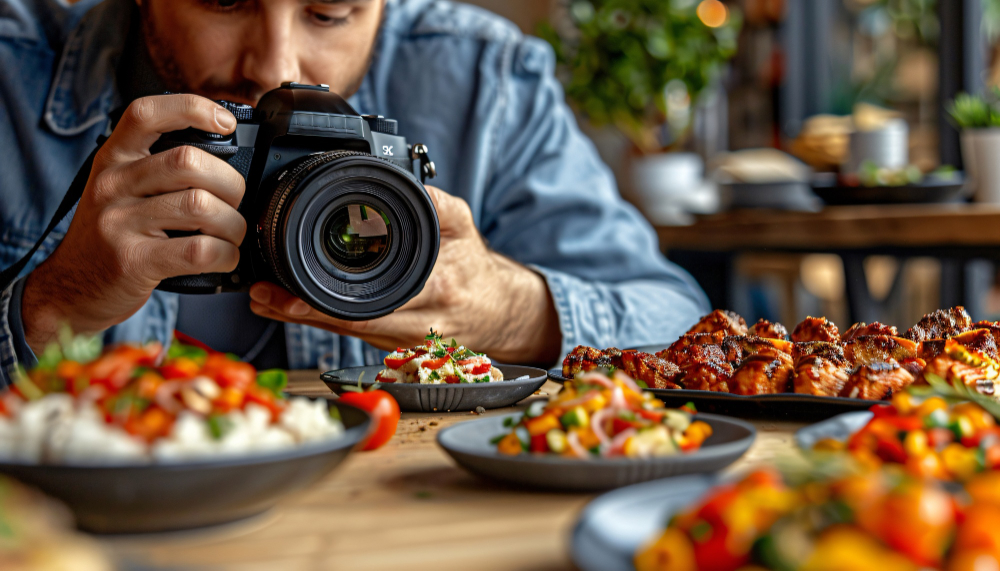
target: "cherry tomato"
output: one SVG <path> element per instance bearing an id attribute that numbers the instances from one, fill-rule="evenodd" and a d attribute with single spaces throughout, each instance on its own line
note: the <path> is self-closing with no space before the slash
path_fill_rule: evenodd
<path id="1" fill-rule="evenodd" d="M 437 359 L 430 359 L 426 360 L 421 363 L 421 367 L 433 370 L 438 369 L 442 367 L 449 362 L 450 358 L 449 356 L 445 356 Z"/>
<path id="2" fill-rule="evenodd" d="M 284 404 L 277 400 L 277 399 L 271 391 L 254 384 L 248 390 L 245 394 L 245 398 L 246 402 L 253 402 L 261 405 L 268 409 L 272 415 L 272 419 L 275 420 L 280 416 L 284 409 Z"/>
<path id="3" fill-rule="evenodd" d="M 256 384 L 256 372 L 253 366 L 248 363 L 233 360 L 220 353 L 216 353 L 209 356 L 201 373 L 214 379 L 221 388 L 230 387 L 245 391 L 252 385 Z"/>
<path id="4" fill-rule="evenodd" d="M 341 395 L 339 401 L 345 404 L 356 407 L 367 412 L 371 416 L 373 428 L 368 437 L 361 450 L 374 450 L 382 446 L 395 434 L 401 413 L 397 402 L 389 393 L 379 390 L 372 390 L 365 392 L 346 392 Z"/>

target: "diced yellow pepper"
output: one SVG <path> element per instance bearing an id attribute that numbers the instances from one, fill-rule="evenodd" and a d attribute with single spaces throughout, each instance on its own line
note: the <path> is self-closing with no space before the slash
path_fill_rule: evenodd
<path id="1" fill-rule="evenodd" d="M 586 427 L 581 429 L 575 428 L 571 430 L 578 435 L 579 442 L 585 449 L 589 450 L 600 444 L 600 440 L 596 435 L 589 427 Z"/>
<path id="2" fill-rule="evenodd" d="M 954 443 L 945 447 L 941 454 L 942 463 L 945 469 L 949 473 L 956 479 L 961 481 L 969 478 L 978 470 L 979 466 L 975 450 L 966 448 L 960 444 Z"/>
<path id="3" fill-rule="evenodd" d="M 687 439 L 689 444 L 693 446 L 697 446 L 703 443 L 707 438 L 711 436 L 713 432 L 711 426 L 702 421 L 693 421 L 684 434 Z"/>
<path id="4" fill-rule="evenodd" d="M 977 431 L 995 426 L 996 422 L 992 415 L 987 412 L 977 404 L 970 402 L 964 402 L 954 406 L 952 410 L 953 414 L 965 416 L 970 420 L 973 426 Z"/>
<path id="5" fill-rule="evenodd" d="M 917 405 L 915 400 L 908 392 L 899 392 L 892 396 L 891 403 L 900 416 L 907 416 L 911 414 Z"/>
<path id="6" fill-rule="evenodd" d="M 585 410 L 589 413 L 593 413 L 604 408 L 607 404 L 607 400 L 602 394 L 598 394 L 593 398 L 587 401 L 582 405 Z"/>
<path id="7" fill-rule="evenodd" d="M 650 544 L 640 549 L 634 559 L 635 571 L 696 571 L 697 569 L 693 546 L 690 540 L 684 532 L 672 527 L 666 529 L 657 539 Z"/>
<path id="8" fill-rule="evenodd" d="M 942 409 L 947 409 L 947 403 L 943 398 L 936 396 L 932 396 L 923 401 L 917 408 L 916 413 L 919 416 L 924 416 L 928 415 L 935 410 Z"/>
<path id="9" fill-rule="evenodd" d="M 928 440 L 926 432 L 922 430 L 915 430 L 907 433 L 907 434 L 904 440 L 904 449 L 908 456 L 922 456 L 928 452 Z"/>
<path id="10" fill-rule="evenodd" d="M 550 413 L 546 413 L 538 417 L 526 421 L 525 426 L 531 436 L 535 436 L 542 435 L 553 429 L 557 429 L 561 427 L 560 423 L 557 417 Z"/>
<path id="11" fill-rule="evenodd" d="M 523 449 L 521 441 L 515 433 L 513 431 L 502 439 L 501 439 L 497 447 L 499 453 L 509 455 L 518 455 L 522 453 Z"/>

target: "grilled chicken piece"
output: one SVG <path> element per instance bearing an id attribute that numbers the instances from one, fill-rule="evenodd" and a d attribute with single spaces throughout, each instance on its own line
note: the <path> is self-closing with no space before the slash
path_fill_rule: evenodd
<path id="1" fill-rule="evenodd" d="M 989 329 L 982 328 L 980 329 L 973 329 L 954 336 L 951 339 L 976 354 L 987 357 L 995 361 L 998 360 L 998 349 L 995 336 Z"/>
<path id="2" fill-rule="evenodd" d="M 993 395 L 996 391 L 995 387 L 1000 373 L 1000 365 L 994 360 L 986 356 L 975 353 L 958 343 L 953 339 L 948 339 L 944 348 L 933 360 L 928 362 L 924 370 L 924 375 L 935 375 L 950 384 L 957 381 L 977 390 L 982 394 Z"/>
<path id="3" fill-rule="evenodd" d="M 918 346 L 918 357 L 927 362 L 932 361 L 936 356 L 942 352 L 945 346 L 947 339 L 926 339 L 928 340 L 921 341 Z"/>
<path id="4" fill-rule="evenodd" d="M 722 348 L 728 362 L 738 364 L 747 358 L 757 355 L 768 356 L 772 358 L 778 358 L 779 354 L 791 355 L 793 344 L 787 341 L 775 339 L 759 337 L 748 335 L 730 336 L 722 342 Z"/>
<path id="5" fill-rule="evenodd" d="M 919 384 L 921 382 L 923 371 L 927 364 L 925 360 L 919 357 L 914 357 L 916 358 L 905 359 L 899 362 L 901 366 L 913 375 L 916 381 L 915 382 Z"/>
<path id="6" fill-rule="evenodd" d="M 914 326 L 909 329 L 903 336 L 904 337 L 918 342 L 930 339 L 948 338 L 970 330 L 972 326 L 971 318 L 961 305 L 947 310 L 938 310 L 925 316 Z"/>
<path id="7" fill-rule="evenodd" d="M 723 330 L 718 332 L 687 334 L 683 335 L 666 349 L 656 353 L 657 356 L 676 363 L 685 348 L 694 345 L 721 345 L 727 335 Z"/>
<path id="8" fill-rule="evenodd" d="M 841 391 L 840 396 L 870 400 L 882 400 L 888 398 L 893 394 L 914 383 L 914 377 L 895 360 L 885 362 L 860 366 L 850 377 Z"/>
<path id="9" fill-rule="evenodd" d="M 791 335 L 792 342 L 799 342 L 820 341 L 837 343 L 841 342 L 838 328 L 834 323 L 829 321 L 824 317 L 815 317 L 809 316 L 797 325 Z"/>
<path id="10" fill-rule="evenodd" d="M 792 353 L 793 361 L 794 359 L 797 363 L 799 359 L 810 356 L 818 356 L 832 361 L 842 368 L 847 366 L 847 362 L 844 355 L 844 346 L 837 343 L 817 341 L 809 342 L 794 343 Z"/>
<path id="11" fill-rule="evenodd" d="M 863 336 L 882 335 L 894 337 L 898 337 L 899 333 L 895 326 L 888 326 L 878 322 L 874 322 L 870 324 L 860 322 L 853 325 L 845 332 L 841 336 L 841 342 L 847 342 Z"/>
<path id="12" fill-rule="evenodd" d="M 918 353 L 918 344 L 910 340 L 898 337 L 893 337 L 882 335 L 872 335 L 857 338 L 845 344 L 844 355 L 851 367 L 856 367 L 894 360 L 898 362 L 917 357 Z"/>
<path id="13" fill-rule="evenodd" d="M 766 338 L 784 340 L 788 338 L 788 333 L 786 328 L 780 323 L 775 322 L 773 323 L 764 319 L 757 320 L 759 321 L 749 328 L 748 335 Z"/>
<path id="14" fill-rule="evenodd" d="M 694 326 L 687 332 L 688 334 L 701 333 L 709 333 L 722 331 L 729 335 L 745 335 L 747 332 L 747 326 L 745 320 L 737 314 L 730 311 L 716 310 L 705 316 Z"/>
<path id="15" fill-rule="evenodd" d="M 1000 338 L 1000 322 L 984 321 L 977 322 L 972 325 L 972 329 L 985 329 L 989 330 L 994 337 L 995 340 Z"/>
<path id="16" fill-rule="evenodd" d="M 720 345 L 689 345 L 678 352 L 672 362 L 678 366 L 681 372 L 681 377 L 673 381 L 680 384 L 686 389 L 705 390 L 720 392 L 729 392 L 728 381 L 733 373 L 733 367 L 727 361 Z"/>
<path id="17" fill-rule="evenodd" d="M 610 348 L 604 351 L 591 347 L 581 345 L 577 347 L 564 358 L 563 365 L 563 377 L 571 378 L 582 372 L 587 372 L 599 368 L 605 368 L 610 367 L 621 368 L 621 351 L 615 348 Z"/>
<path id="18" fill-rule="evenodd" d="M 678 389 L 682 387 L 673 380 L 680 376 L 680 370 L 675 364 L 651 354 L 634 350 L 625 350 L 620 353 L 621 369 L 634 380 L 641 381 L 651 388 L 664 389 Z"/>
<path id="19" fill-rule="evenodd" d="M 802 356 L 795 361 L 793 387 L 794 393 L 822 396 L 838 396 L 849 379 L 849 376 L 843 365 L 843 357 L 831 359 L 816 353 Z"/>
<path id="20" fill-rule="evenodd" d="M 742 395 L 755 395 L 788 392 L 793 374 L 792 360 L 790 354 L 778 352 L 777 357 L 761 354 L 750 356 L 739 367 L 728 382 L 730 393 Z"/>

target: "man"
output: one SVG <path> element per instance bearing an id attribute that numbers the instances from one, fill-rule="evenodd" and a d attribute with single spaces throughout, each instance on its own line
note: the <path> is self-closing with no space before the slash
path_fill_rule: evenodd
<path id="1" fill-rule="evenodd" d="M 501 361 L 552 365 L 576 344 L 632 346 L 672 340 L 707 309 L 705 298 L 689 276 L 661 258 L 651 228 L 617 195 L 611 175 L 575 124 L 554 78 L 551 50 L 540 40 L 524 37 L 506 21 L 469 6 L 423 0 L 93 0 L 60 4 L 53 0 L 0 0 L 0 218 L 0 267 L 10 266 L 36 241 L 99 135 L 108 132 L 111 109 L 129 105 L 100 152 L 75 213 L 57 227 L 21 278 L 0 294 L 0 362 L 5 376 L 15 364 L 29 365 L 65 322 L 78 332 L 104 332 L 105 341 L 168 341 L 174 328 L 263 366 L 332 367 L 379 363 L 381 351 L 417 343 L 431 327 Z M 162 133 L 191 127 L 223 134 L 234 130 L 235 118 L 208 98 L 255 104 L 260 95 L 286 81 L 329 85 L 362 113 L 395 117 L 407 139 L 428 144 L 440 174 L 428 190 L 441 218 L 441 250 L 425 290 L 394 314 L 363 323 L 328 318 L 272 283 L 255 284 L 248 295 L 182 296 L 153 290 L 164 277 L 233 270 L 248 228 L 236 209 L 245 190 L 242 178 L 224 162 L 190 146 L 150 156 L 149 148 Z M 197 236 L 168 237 L 167 230 L 197 230 Z"/>

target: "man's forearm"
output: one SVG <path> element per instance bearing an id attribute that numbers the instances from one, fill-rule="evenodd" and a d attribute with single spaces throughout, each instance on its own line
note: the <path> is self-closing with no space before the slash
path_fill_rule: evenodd
<path id="1" fill-rule="evenodd" d="M 492 328 L 496 335 L 492 342 L 491 356 L 500 362 L 530 363 L 549 367 L 559 359 L 562 342 L 562 337 L 555 305 L 545 280 L 540 274 L 504 256 L 490 252 L 495 258 L 500 286 L 510 295 L 505 297 L 509 302 L 508 307 L 500 308 L 497 314 L 506 315 L 507 321 Z"/>

